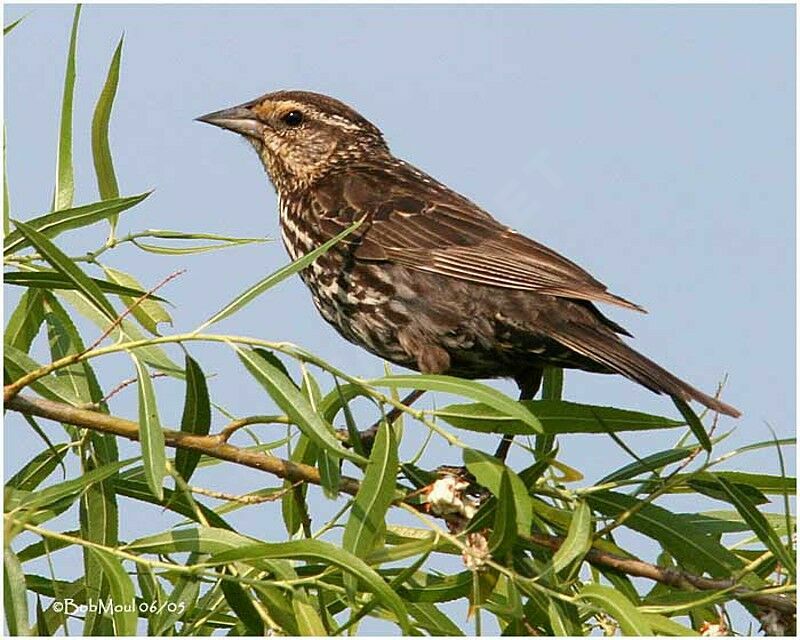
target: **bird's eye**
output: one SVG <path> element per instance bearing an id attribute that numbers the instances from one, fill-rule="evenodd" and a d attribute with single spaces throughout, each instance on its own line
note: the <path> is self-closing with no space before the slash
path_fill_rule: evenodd
<path id="1" fill-rule="evenodd" d="M 297 110 L 293 110 L 288 112 L 282 116 L 282 121 L 287 125 L 291 127 L 296 127 L 303 123 L 304 118 L 303 113 Z"/>

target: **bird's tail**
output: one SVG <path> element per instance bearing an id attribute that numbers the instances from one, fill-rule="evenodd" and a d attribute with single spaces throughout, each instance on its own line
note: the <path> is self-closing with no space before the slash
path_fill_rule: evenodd
<path id="1" fill-rule="evenodd" d="M 633 349 L 616 336 L 586 327 L 571 325 L 567 332 L 561 331 L 555 337 L 558 341 L 576 352 L 589 358 L 659 394 L 674 396 L 686 401 L 695 400 L 714 411 L 737 418 L 742 414 L 737 409 L 696 389 Z"/>

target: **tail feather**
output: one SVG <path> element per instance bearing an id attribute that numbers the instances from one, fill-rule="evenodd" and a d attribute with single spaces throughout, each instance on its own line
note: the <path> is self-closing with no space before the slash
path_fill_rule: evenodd
<path id="1" fill-rule="evenodd" d="M 572 350 L 595 361 L 659 394 L 665 394 L 677 397 L 686 401 L 694 400 L 713 410 L 726 415 L 738 418 L 741 414 L 737 409 L 696 389 L 630 347 L 615 335 L 583 326 L 570 325 L 569 330 L 556 332 L 555 339 Z"/>

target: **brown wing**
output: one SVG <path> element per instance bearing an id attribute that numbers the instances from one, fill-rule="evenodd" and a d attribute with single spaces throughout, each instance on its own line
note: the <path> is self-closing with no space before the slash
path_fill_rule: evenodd
<path id="1" fill-rule="evenodd" d="M 317 190 L 316 199 L 323 226 L 339 227 L 365 215 L 371 224 L 363 234 L 355 257 L 364 260 L 387 260 L 415 269 L 501 288 L 528 290 L 560 297 L 609 303 L 644 312 L 641 307 L 609 292 L 605 286 L 580 267 L 557 253 L 501 224 L 475 204 L 407 164 L 401 162 L 389 172 L 381 168 L 369 168 L 333 177 Z M 344 210 L 333 203 L 350 205 Z"/>

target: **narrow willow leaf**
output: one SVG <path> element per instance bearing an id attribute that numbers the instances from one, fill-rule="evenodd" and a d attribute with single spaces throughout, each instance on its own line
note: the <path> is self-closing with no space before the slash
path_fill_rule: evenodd
<path id="1" fill-rule="evenodd" d="M 292 605 L 297 622 L 300 635 L 304 636 L 319 637 L 323 637 L 328 635 L 324 625 L 317 611 L 311 604 L 308 598 L 303 590 L 295 590 L 292 600 Z"/>
<path id="2" fill-rule="evenodd" d="M 216 554 L 235 549 L 252 546 L 254 540 L 230 530 L 202 526 L 200 527 L 175 529 L 138 539 L 131 542 L 126 546 L 126 550 L 140 554 L 156 554 L 189 553 Z"/>
<path id="3" fill-rule="evenodd" d="M 65 357 L 83 352 L 85 347 L 81 338 L 70 317 L 52 294 L 46 292 L 44 296 L 44 305 L 47 311 L 45 318 L 47 326 L 48 343 L 50 348 L 51 359 L 55 361 Z M 101 402 L 103 397 L 96 377 L 88 361 L 83 361 L 60 368 L 53 374 L 59 379 L 65 382 L 82 404 Z"/>
<path id="4" fill-rule="evenodd" d="M 563 392 L 564 376 L 563 368 L 558 367 L 545 367 L 543 374 L 542 385 L 542 392 L 541 396 L 542 400 L 548 400 L 561 401 Z M 546 453 L 554 448 L 555 442 L 555 435 L 550 433 L 545 432 L 545 435 L 537 435 L 535 441 L 535 453 L 537 459 L 542 458 Z"/>
<path id="5" fill-rule="evenodd" d="M 37 290 L 28 290 L 23 293 L 17 306 L 9 318 L 4 335 L 4 342 L 25 353 L 28 352 L 44 320 L 45 313 L 42 292 Z"/>
<path id="6" fill-rule="evenodd" d="M 10 218 L 10 197 L 9 184 L 7 170 L 6 139 L 6 128 L 4 123 L 3 130 L 3 232 L 4 238 L 8 236 L 11 231 Z M 12 24 L 10 28 L 14 28 Z"/>
<path id="7" fill-rule="evenodd" d="M 74 183 L 72 149 L 73 131 L 73 103 L 74 97 L 77 35 L 81 9 L 81 5 L 77 4 L 75 10 L 68 51 L 62 102 L 56 170 L 56 182 L 52 209 L 55 211 L 68 208 L 72 206 L 74 191 Z"/>
<path id="8" fill-rule="evenodd" d="M 343 548 L 359 558 L 364 558 L 376 548 L 382 546 L 385 533 L 385 520 L 387 511 L 395 495 L 395 487 L 399 464 L 394 429 L 384 420 L 379 427 L 366 472 L 354 500 L 342 539 Z"/>
<path id="9" fill-rule="evenodd" d="M 344 238 L 354 231 L 362 222 L 358 221 L 336 236 L 305 255 L 301 258 L 278 270 L 250 287 L 197 328 L 197 332 L 235 313 L 248 304 L 254 299 L 269 289 L 290 276 L 300 271 L 315 261 L 317 257 L 325 253 Z"/>
<path id="10" fill-rule="evenodd" d="M 591 510 L 585 501 L 579 500 L 573 513 L 566 538 L 552 558 L 553 571 L 557 573 L 568 566 L 574 561 L 585 556 L 592 546 L 592 525 Z"/>
<path id="11" fill-rule="evenodd" d="M 58 377 L 51 374 L 40 378 L 29 385 L 31 388 L 45 398 L 56 402 L 60 402 L 72 405 L 78 405 L 82 403 L 79 397 L 75 395 L 71 387 Z M 42 366 L 25 353 L 6 343 L 3 351 L 4 363 L 4 368 L 10 382 L 14 382 L 26 374 L 40 369 Z"/>
<path id="12" fill-rule="evenodd" d="M 607 586 L 596 584 L 588 584 L 583 586 L 579 592 L 578 597 L 589 602 L 594 605 L 601 611 L 609 615 L 616 620 L 623 635 L 630 636 L 653 636 L 652 628 L 647 620 L 628 599 L 612 588 Z"/>
<path id="13" fill-rule="evenodd" d="M 555 435 L 569 433 L 591 433 L 604 434 L 608 432 L 634 431 L 673 428 L 684 426 L 682 422 L 663 417 L 614 408 L 580 404 L 563 401 L 540 400 L 515 403 L 524 407 L 534 416 L 544 433 Z M 516 435 L 534 435 L 538 432 L 514 415 L 490 406 L 486 403 L 448 405 L 433 413 L 455 427 L 485 433 L 498 433 Z"/>
<path id="14" fill-rule="evenodd" d="M 634 462 L 624 466 L 609 474 L 597 482 L 598 485 L 629 479 L 648 472 L 653 473 L 662 468 L 670 464 L 683 460 L 696 450 L 695 446 L 679 447 L 658 452 L 644 457 Z"/>
<path id="15" fill-rule="evenodd" d="M 59 445 L 56 449 L 41 452 L 31 460 L 21 469 L 8 480 L 6 484 L 17 489 L 27 491 L 33 491 L 60 465 L 69 449 L 69 445 Z"/>
<path id="16" fill-rule="evenodd" d="M 156 336 L 160 335 L 158 329 L 160 323 L 172 324 L 172 318 L 160 303 L 148 297 L 137 304 L 135 298 L 127 296 L 120 296 L 127 308 L 132 308 L 131 313 L 142 326 L 150 333 Z M 142 285 L 132 276 L 124 272 L 104 266 L 103 269 L 110 280 L 120 285 L 137 290 L 143 290 Z"/>
<path id="17" fill-rule="evenodd" d="M 119 191 L 109 144 L 109 123 L 118 84 L 121 58 L 124 36 L 122 36 L 115 50 L 109 67 L 104 85 L 94 110 L 91 132 L 92 149 L 94 165 L 100 197 L 104 200 L 119 197 Z M 112 218 L 112 227 L 116 226 L 116 218 Z"/>
<path id="18" fill-rule="evenodd" d="M 221 581 L 221 588 L 227 602 L 231 609 L 245 626 L 246 635 L 251 636 L 264 636 L 264 627 L 263 622 L 249 595 L 239 584 L 228 580 Z"/>
<path id="19" fill-rule="evenodd" d="M 76 286 L 73 281 L 55 271 L 49 270 L 43 270 L 34 272 L 11 272 L 3 274 L 5 284 L 20 286 L 36 289 L 76 290 Z M 96 278 L 90 278 L 103 292 L 137 298 L 145 294 L 144 290 L 126 287 L 113 282 Z M 165 300 L 152 294 L 149 299 L 160 301 Z"/>
<path id="20" fill-rule="evenodd" d="M 22 222 L 14 221 L 15 225 L 22 234 L 38 251 L 41 255 L 53 268 L 72 282 L 96 308 L 110 319 L 115 319 L 117 314 L 113 306 L 105 296 L 97 284 L 92 281 L 73 261 L 40 232 Z"/>
<path id="21" fill-rule="evenodd" d="M 379 575 L 359 558 L 332 544 L 312 539 L 278 543 L 259 543 L 213 555 L 207 562 L 211 564 L 226 564 L 239 561 L 248 563 L 254 560 L 277 558 L 309 560 L 315 562 L 322 562 L 328 565 L 334 565 L 345 572 L 356 577 L 367 591 L 373 593 L 389 609 L 394 613 L 403 632 L 407 635 L 409 630 L 409 624 L 406 611 L 402 600 L 384 581 Z"/>
<path id="22" fill-rule="evenodd" d="M 429 632 L 430 636 L 448 636 L 453 637 L 465 635 L 464 631 L 449 617 L 443 613 L 431 603 L 417 603 L 407 602 L 406 606 L 409 612 L 415 620 L 419 627 Z"/>
<path id="23" fill-rule="evenodd" d="M 138 616 L 137 612 L 134 587 L 132 580 L 124 569 L 119 559 L 110 553 L 93 547 L 90 552 L 98 559 L 109 582 L 112 602 L 116 605 L 113 612 L 113 620 L 115 635 L 120 636 L 127 636 L 136 635 L 137 620 Z"/>
<path id="24" fill-rule="evenodd" d="M 163 499 L 163 481 L 166 474 L 166 460 L 164 436 L 159 417 L 154 388 L 147 368 L 135 354 L 131 354 L 136 367 L 138 382 L 139 424 L 143 463 L 147 483 L 154 496 L 161 500 Z"/>
<path id="25" fill-rule="evenodd" d="M 685 637 L 690 636 L 701 636 L 699 632 L 691 628 L 678 623 L 663 615 L 652 613 L 640 613 L 650 626 L 654 634 L 659 636 Z"/>
<path id="26" fill-rule="evenodd" d="M 625 526 L 640 532 L 656 540 L 679 561 L 702 569 L 717 577 L 726 577 L 743 567 L 742 561 L 734 554 L 698 529 L 691 527 L 687 521 L 677 518 L 675 514 L 661 507 L 651 504 L 642 505 L 640 500 L 623 494 L 609 491 L 604 491 L 585 496 L 592 509 L 613 517 L 617 517 L 635 507 L 639 510 L 625 520 Z"/>
<path id="27" fill-rule="evenodd" d="M 783 543 L 779 535 L 759 511 L 756 505 L 751 502 L 747 495 L 738 488 L 735 484 L 730 482 L 723 477 L 718 476 L 717 481 L 729 497 L 731 502 L 756 535 L 783 565 L 789 575 L 794 575 L 796 571 L 796 565 L 794 556 L 791 552 Z"/>
<path id="28" fill-rule="evenodd" d="M 183 575 L 176 582 L 159 616 L 153 620 L 153 626 L 151 636 L 173 636 L 178 635 L 174 627 L 175 623 L 185 617 L 190 612 L 195 610 L 200 588 L 199 580 L 191 576 Z M 191 557 L 187 564 L 196 562 L 196 557 Z"/>
<path id="29" fill-rule="evenodd" d="M 511 551 L 517 538 L 517 520 L 515 499 L 511 483 L 511 478 L 507 469 L 503 469 L 501 476 L 501 481 L 498 494 L 492 531 L 489 541 L 489 549 L 492 556 L 501 560 L 505 559 Z"/>
<path id="30" fill-rule="evenodd" d="M 442 603 L 468 597 L 472 588 L 472 571 L 463 571 L 457 574 L 443 576 L 435 574 L 427 574 L 417 575 L 408 580 L 410 587 L 402 587 L 398 589 L 398 593 L 404 601 L 417 602 Z"/>
<path id="31" fill-rule="evenodd" d="M 33 636 L 28 619 L 28 610 L 26 590 L 26 578 L 19 560 L 8 544 L 8 539 L 4 548 L 4 586 L 3 593 L 4 607 L 9 634 L 13 636 Z"/>
<path id="32" fill-rule="evenodd" d="M 155 254 L 176 256 L 191 255 L 215 251 L 255 243 L 263 242 L 264 240 L 260 238 L 236 238 L 213 243 L 193 246 L 173 247 L 162 245 L 157 245 L 137 240 L 132 241 L 138 248 L 146 252 Z"/>
<path id="33" fill-rule="evenodd" d="M 36 614 L 36 635 L 43 637 L 48 637 L 53 635 L 49 628 L 43 607 L 41 602 L 41 598 L 37 595 Z"/>
<path id="34" fill-rule="evenodd" d="M 183 412 L 181 422 L 181 431 L 195 435 L 205 436 L 209 432 L 211 421 L 211 413 L 210 400 L 205 375 L 197 362 L 187 354 L 185 358 L 186 380 L 186 389 Z M 175 456 L 175 469 L 188 483 L 200 459 L 201 453 L 184 449 L 178 449 Z"/>
<path id="35" fill-rule="evenodd" d="M 3 34 L 6 35 L 10 33 L 15 27 L 19 25 L 21 21 L 26 17 L 22 16 L 8 25 L 4 27 Z"/>
<path id="36" fill-rule="evenodd" d="M 52 239 L 64 232 L 85 227 L 112 216 L 116 216 L 140 203 L 153 192 L 149 191 L 138 195 L 125 197 L 117 197 L 106 199 L 86 205 L 64 209 L 25 221 L 28 225 Z M 4 238 L 4 254 L 8 255 L 31 245 L 22 234 L 17 231 L 13 231 Z"/>
<path id="37" fill-rule="evenodd" d="M 704 449 L 710 452 L 712 449 L 712 443 L 705 428 L 697 416 L 688 404 L 680 398 L 672 397 L 673 402 L 686 421 L 687 424 L 697 440 Z"/>
<path id="38" fill-rule="evenodd" d="M 26 495 L 17 505 L 30 510 L 52 505 L 66 498 L 72 499 L 77 498 L 79 493 L 94 483 L 99 482 L 115 474 L 121 469 L 132 463 L 134 459 L 122 461 L 104 465 L 86 473 L 77 478 L 70 479 Z"/>
<path id="39" fill-rule="evenodd" d="M 307 518 L 307 506 L 306 502 L 307 482 L 295 487 L 291 481 L 286 480 L 283 484 L 284 493 L 281 499 L 282 516 L 287 533 L 291 536 L 297 533 L 303 523 Z M 290 460 L 294 462 L 303 464 L 314 465 L 318 459 L 319 451 L 317 444 L 301 433 L 291 453 Z"/>
<path id="40" fill-rule="evenodd" d="M 450 376 L 421 374 L 419 375 L 399 375 L 387 376 L 369 381 L 370 385 L 379 387 L 420 389 L 455 394 L 475 400 L 511 419 L 519 421 L 527 428 L 527 433 L 543 433 L 542 425 L 535 415 L 522 403 L 512 400 L 502 393 L 482 383 Z"/>
<path id="41" fill-rule="evenodd" d="M 252 350 L 234 347 L 240 359 L 250 373 L 267 391 L 274 401 L 299 428 L 310 439 L 322 448 L 328 450 L 335 455 L 359 463 L 366 463 L 366 459 L 344 448 L 334 435 L 332 427 L 323 420 L 293 383 L 279 369 Z"/>
<path id="42" fill-rule="evenodd" d="M 463 459 L 467 468 L 475 477 L 480 484 L 490 490 L 494 495 L 499 497 L 503 472 L 508 474 L 515 505 L 515 510 L 517 522 L 517 532 L 521 535 L 528 535 L 531 529 L 532 515 L 531 501 L 527 489 L 519 476 L 495 457 L 474 449 L 463 449 Z"/>

